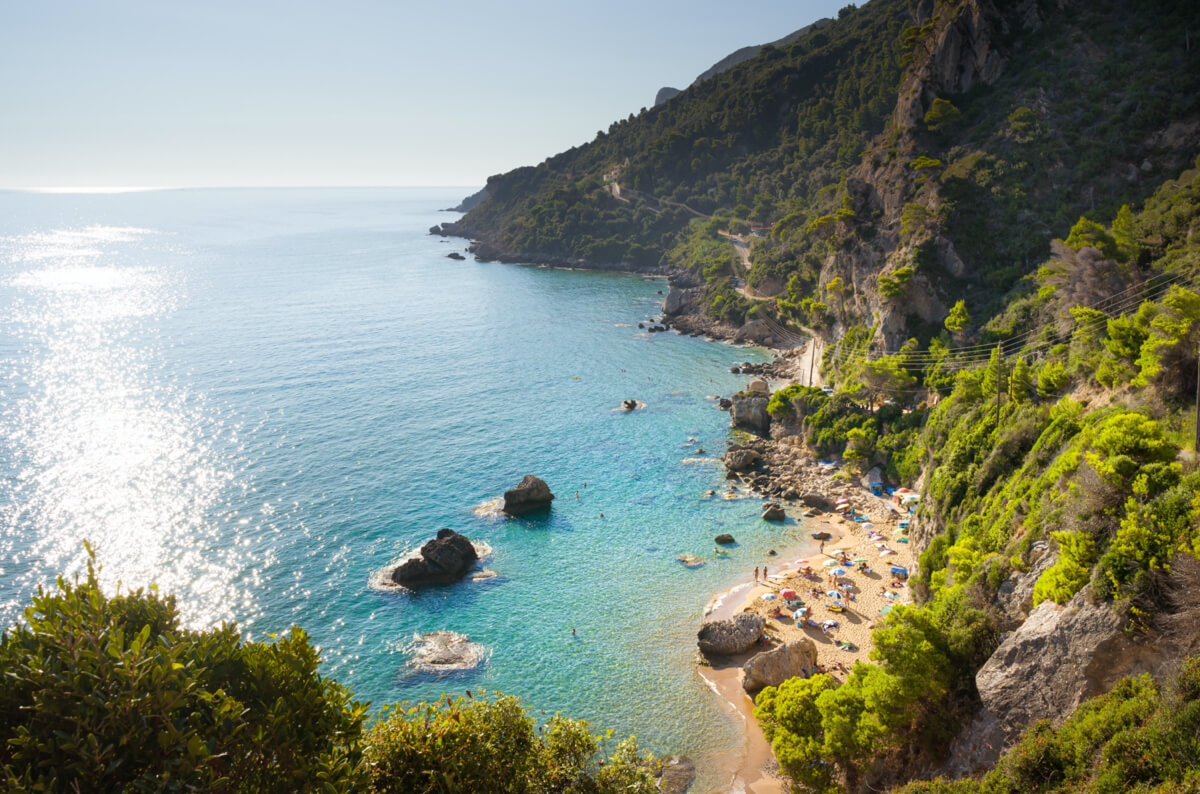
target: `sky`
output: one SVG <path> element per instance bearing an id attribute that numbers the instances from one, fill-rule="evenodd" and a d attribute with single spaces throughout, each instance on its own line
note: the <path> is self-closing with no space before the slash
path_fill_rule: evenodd
<path id="1" fill-rule="evenodd" d="M 400 0 L 199 0 L 37 0 L 0 0 L 0 188 L 87 186 L 315 186 L 320 185 L 481 186 L 489 175 L 532 163 L 595 137 L 596 131 L 651 104 L 660 86 L 686 87 L 699 73 L 739 47 L 774 40 L 821 17 L 834 16 L 849 0 L 741 0 L 737 3 L 702 0 L 458 0 L 452 4 Z"/>

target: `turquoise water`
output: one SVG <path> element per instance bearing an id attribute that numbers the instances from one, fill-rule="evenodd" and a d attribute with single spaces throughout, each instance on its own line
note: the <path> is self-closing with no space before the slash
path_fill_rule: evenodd
<path id="1" fill-rule="evenodd" d="M 464 241 L 445 242 L 425 234 L 462 190 L 178 191 L 95 196 L 0 193 L 0 619 L 11 624 L 37 584 L 81 568 L 83 538 L 94 542 L 109 586 L 157 585 L 178 596 L 185 619 L 197 627 L 231 619 L 258 640 L 299 623 L 322 649 L 326 669 L 375 705 L 481 688 L 520 694 L 533 708 L 585 718 L 656 750 L 712 757 L 737 746 L 737 731 L 693 669 L 695 631 L 708 598 L 766 561 L 766 549 L 792 547 L 788 532 L 758 520 L 759 501 L 703 499 L 706 489 L 725 487 L 720 466 L 692 460 L 723 451 L 728 419 L 705 395 L 730 393 L 745 380 L 727 372 L 732 362 L 763 359 L 757 352 L 670 334 L 644 335 L 635 325 L 656 314 L 665 283 L 650 278 L 447 260 Z M 449 526 L 492 548 L 485 565 L 500 576 L 410 595 L 371 587 L 372 577 L 434 535 Z M 410 673 L 406 663 L 413 634 L 442 629 L 462 632 L 491 651 L 478 670 L 440 679 Z M 528 473 L 543 477 L 559 497 L 548 516 L 508 521 L 476 511 Z M 741 543 L 727 560 L 712 560 L 713 535 L 730 530 Z M 706 567 L 689 571 L 673 559 L 683 552 L 709 557 Z M 613 412 L 625 397 L 643 400 L 644 411 Z"/>

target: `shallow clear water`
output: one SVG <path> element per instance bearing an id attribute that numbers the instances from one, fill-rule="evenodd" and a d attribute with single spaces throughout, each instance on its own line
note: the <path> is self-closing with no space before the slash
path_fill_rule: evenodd
<path id="1" fill-rule="evenodd" d="M 714 463 L 683 461 L 720 454 L 728 437 L 727 418 L 705 396 L 729 393 L 744 382 L 728 366 L 762 354 L 676 335 L 639 333 L 636 323 L 657 314 L 662 280 L 446 259 L 464 244 L 426 235 L 461 190 L 240 190 L 81 196 L 0 192 L 0 619 L 11 624 L 37 585 L 81 568 L 83 538 L 93 541 L 109 584 L 157 585 L 177 595 L 187 622 L 200 626 L 233 619 L 254 639 L 300 624 L 322 649 L 326 669 L 375 705 L 479 688 L 519 694 L 534 708 L 585 718 L 656 750 L 711 757 L 736 745 L 738 734 L 693 669 L 695 631 L 708 598 L 763 563 L 767 548 L 791 548 L 796 527 L 771 527 L 758 519 L 759 502 L 701 498 L 725 482 Z M 371 588 L 370 579 L 442 528 L 453 527 L 494 550 L 486 565 L 500 576 L 410 595 Z M 458 631 L 491 650 L 480 669 L 441 679 L 407 673 L 407 648 L 415 632 Z M 475 511 L 528 473 L 543 477 L 559 497 L 546 517 L 504 521 Z M 712 536 L 730 530 L 740 542 L 728 561 L 712 559 Z M 673 559 L 682 552 L 706 556 L 709 564 L 689 571 Z M 613 412 L 624 397 L 643 400 L 644 411 Z"/>

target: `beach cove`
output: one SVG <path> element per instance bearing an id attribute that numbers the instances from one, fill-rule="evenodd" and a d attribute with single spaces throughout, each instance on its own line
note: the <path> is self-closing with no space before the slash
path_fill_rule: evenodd
<path id="1" fill-rule="evenodd" d="M 708 399 L 746 386 L 732 364 L 767 361 L 765 352 L 637 328 L 659 315 L 663 279 L 460 261 L 446 257 L 462 247 L 425 234 L 460 190 L 203 190 L 79 196 L 3 194 L 0 362 L 10 395 L 1 418 L 2 618 L 13 622 L 37 585 L 81 569 L 84 538 L 94 543 L 107 585 L 157 586 L 177 597 L 186 622 L 199 628 L 231 619 L 253 640 L 300 624 L 322 650 L 323 669 L 376 706 L 466 691 L 499 690 L 522 696 L 535 713 L 561 711 L 663 754 L 686 753 L 698 763 L 695 792 L 718 790 L 728 781 L 726 759 L 740 752 L 742 730 L 696 672 L 696 633 L 711 595 L 751 578 L 753 569 L 802 541 L 801 527 L 761 521 L 761 502 L 742 485 L 732 500 L 719 458 L 729 437 L 729 416 Z M 454 528 L 491 549 L 485 563 L 497 576 L 408 595 L 373 588 L 372 581 L 444 527 Z M 420 635 L 451 631 L 480 646 L 478 667 L 447 677 L 430 676 L 416 663 Z M 530 472 L 545 479 L 558 497 L 549 514 L 508 521 L 480 509 Z M 727 560 L 713 556 L 713 538 L 726 531 L 739 539 Z M 692 570 L 675 559 L 690 552 L 706 559 Z M 620 410 L 626 398 L 645 404 L 637 411 Z"/>

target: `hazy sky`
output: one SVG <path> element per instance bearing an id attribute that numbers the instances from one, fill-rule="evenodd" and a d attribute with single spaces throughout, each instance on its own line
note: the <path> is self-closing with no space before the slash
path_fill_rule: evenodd
<path id="1" fill-rule="evenodd" d="M 742 0 L 736 3 L 699 0 L 461 0 L 436 4 L 406 0 L 287 0 L 106 0 L 0 0 L 0 187 L 100 185 L 183 186 L 248 185 L 481 185 L 489 174 L 528 164 L 590 139 L 613 121 L 650 104 L 661 85 L 685 86 L 710 65 L 738 47 L 774 40 L 822 16 L 833 16 L 849 0 Z"/>

